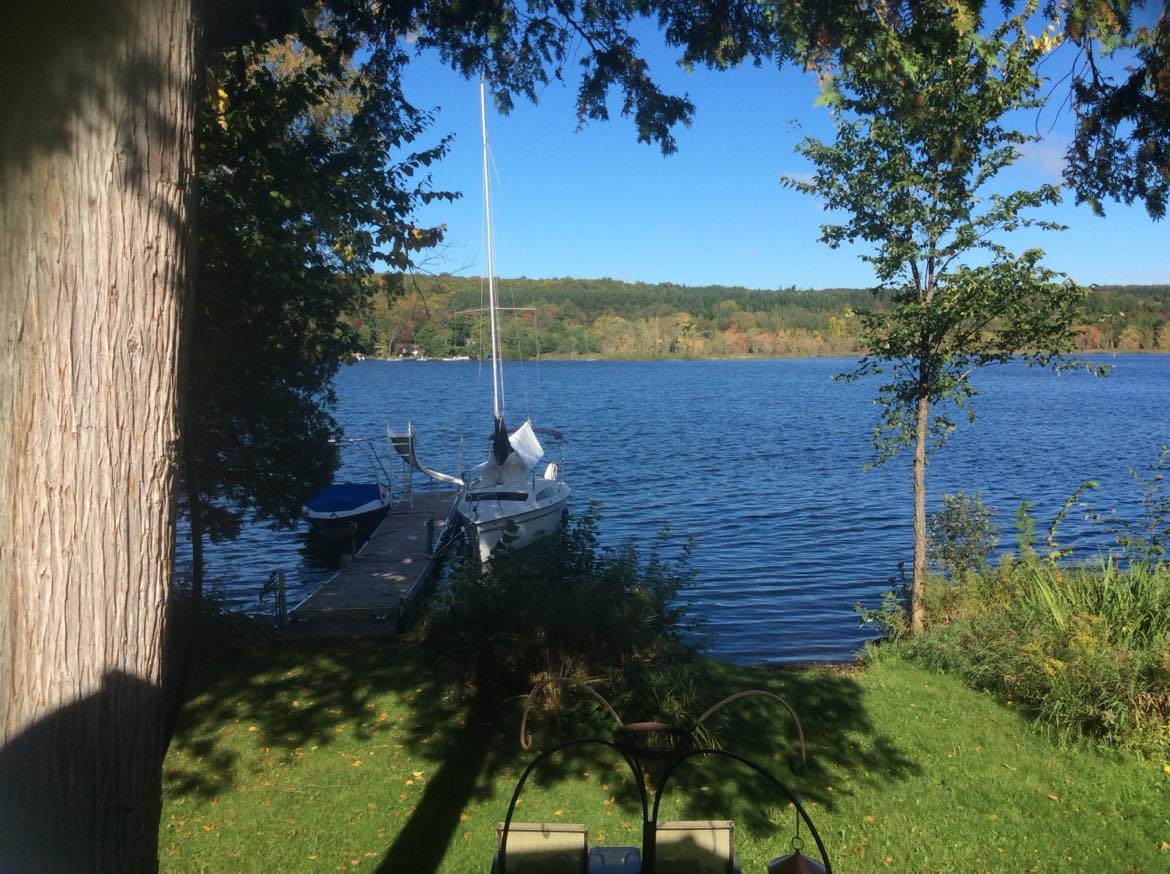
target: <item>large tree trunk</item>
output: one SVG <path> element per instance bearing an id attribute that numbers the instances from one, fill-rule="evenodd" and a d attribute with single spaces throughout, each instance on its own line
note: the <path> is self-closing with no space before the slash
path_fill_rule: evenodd
<path id="1" fill-rule="evenodd" d="M 180 321 L 189 257 L 195 87 L 194 21 L 190 0 L 95 0 L 89 3 L 38 0 L 7 11 L 0 54 L 0 147 L 0 448 L 0 666 L 0 868 L 16 871 L 137 871 L 157 869 L 163 722 L 161 645 L 172 558 Z"/>
<path id="2" fill-rule="evenodd" d="M 928 436 L 929 399 L 921 395 L 917 400 L 913 465 L 914 543 L 913 567 L 910 597 L 910 613 L 911 633 L 916 636 L 924 630 L 925 616 L 923 597 L 927 568 L 927 547 L 925 495 L 926 444 Z"/>

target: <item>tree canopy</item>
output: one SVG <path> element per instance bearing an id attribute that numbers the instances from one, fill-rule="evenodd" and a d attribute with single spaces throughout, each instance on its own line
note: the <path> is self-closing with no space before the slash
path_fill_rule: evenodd
<path id="1" fill-rule="evenodd" d="M 1103 199 L 1109 197 L 1126 203 L 1141 202 L 1155 221 L 1164 218 L 1170 186 L 1170 23 L 1164 3 L 1153 25 L 1139 25 L 1133 20 L 1134 11 L 1155 11 L 1158 4 L 1130 4 L 1114 0 L 1108 3 L 1075 3 L 1070 6 L 1066 34 L 1080 46 L 1083 61 L 1073 81 L 1073 108 L 1079 120 L 1069 151 L 1065 177 L 1081 202 L 1089 203 L 1097 214 L 1104 214 Z M 1110 75 L 1099 62 L 1099 54 L 1119 56 L 1125 50 L 1132 56 L 1121 74 Z"/>
<path id="2" fill-rule="evenodd" d="M 432 190 L 425 169 L 446 152 L 445 138 L 428 147 L 415 147 L 431 118 L 406 100 L 398 73 L 405 59 L 400 48 L 378 47 L 360 66 L 345 58 L 337 69 L 299 39 L 237 47 L 209 67 L 197 155 L 200 180 L 199 289 L 191 319 L 191 362 L 186 383 L 185 480 L 187 498 L 201 498 L 201 524 L 214 539 L 233 535 L 245 512 L 282 524 L 292 524 L 310 490 L 329 480 L 335 457 L 328 441 L 337 427 L 322 405 L 331 398 L 331 379 L 340 360 L 354 349 L 356 336 L 341 314 L 360 308 L 371 289 L 370 278 L 377 260 L 404 270 L 414 253 L 441 240 L 441 228 L 417 226 L 411 219 L 417 206 L 454 195 Z M 320 22 L 319 40 L 332 40 L 328 20 Z"/>

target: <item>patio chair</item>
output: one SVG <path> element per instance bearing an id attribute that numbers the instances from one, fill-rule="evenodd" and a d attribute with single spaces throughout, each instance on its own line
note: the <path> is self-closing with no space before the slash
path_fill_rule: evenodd
<path id="1" fill-rule="evenodd" d="M 508 828 L 506 874 L 588 874 L 587 828 L 582 824 L 556 823 L 524 823 L 512 822 Z M 504 823 L 497 823 L 497 846 L 504 840 Z M 498 848 L 492 866 L 492 874 L 498 874 Z"/>
<path id="2" fill-rule="evenodd" d="M 661 874 L 739 874 L 740 870 L 732 842 L 733 824 L 729 821 L 707 821 L 682 821 L 661 823 L 656 827 L 655 854 L 657 870 Z"/>

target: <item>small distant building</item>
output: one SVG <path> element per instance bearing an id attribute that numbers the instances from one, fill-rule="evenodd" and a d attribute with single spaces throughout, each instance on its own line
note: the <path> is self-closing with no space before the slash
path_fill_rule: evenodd
<path id="1" fill-rule="evenodd" d="M 426 357 L 425 351 L 421 346 L 411 343 L 396 341 L 391 346 L 391 357 L 395 357 L 407 359 L 417 359 Z"/>

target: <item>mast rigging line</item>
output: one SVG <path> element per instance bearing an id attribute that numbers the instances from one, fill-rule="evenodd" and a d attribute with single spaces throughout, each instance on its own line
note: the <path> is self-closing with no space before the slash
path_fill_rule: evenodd
<path id="1" fill-rule="evenodd" d="M 499 312 L 537 312 L 537 307 L 499 307 L 499 291 L 495 277 L 489 167 L 494 170 L 499 188 L 503 192 L 503 184 L 488 142 L 486 124 L 486 79 L 481 75 L 480 87 L 481 131 L 485 245 L 487 257 L 488 311 L 491 337 L 492 364 L 493 416 L 498 418 L 507 407 L 503 377 L 503 362 L 499 353 L 503 338 L 499 322 Z M 528 380 L 522 345 L 516 358 L 519 363 L 521 383 L 526 416 L 530 419 Z M 536 357 L 539 364 L 540 353 L 538 320 L 534 314 L 534 323 L 536 327 Z M 509 284 L 508 289 L 515 304 L 515 288 Z M 477 312 L 476 310 L 466 310 L 461 313 Z M 481 277 L 481 304 L 482 300 L 482 281 Z M 539 383 L 539 368 L 536 376 Z M 481 305 L 479 312 L 485 311 Z"/>
<path id="2" fill-rule="evenodd" d="M 497 420 L 501 414 L 501 397 L 498 360 L 499 356 L 496 317 L 495 313 L 496 301 L 492 240 L 490 194 L 488 167 L 488 144 L 486 128 L 486 96 L 485 80 L 481 76 L 480 91 L 483 184 L 487 260 L 487 273 L 489 297 L 489 313 L 491 333 L 492 359 L 492 387 L 493 415 Z"/>

